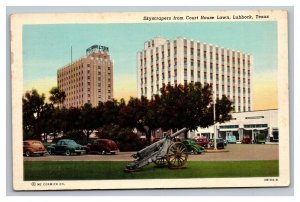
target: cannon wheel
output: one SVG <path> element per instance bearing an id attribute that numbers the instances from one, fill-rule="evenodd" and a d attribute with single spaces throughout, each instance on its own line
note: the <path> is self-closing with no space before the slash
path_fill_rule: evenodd
<path id="1" fill-rule="evenodd" d="M 168 165 L 168 163 L 165 157 L 163 157 L 163 158 L 155 160 L 154 163 L 155 163 L 157 167 L 166 167 L 164 166 Z"/>
<path id="2" fill-rule="evenodd" d="M 169 147 L 167 151 L 166 159 L 168 163 L 169 167 L 174 168 L 179 168 L 183 167 L 183 166 L 186 162 L 188 157 L 188 153 L 187 149 L 185 145 L 179 142 L 173 142 Z"/>

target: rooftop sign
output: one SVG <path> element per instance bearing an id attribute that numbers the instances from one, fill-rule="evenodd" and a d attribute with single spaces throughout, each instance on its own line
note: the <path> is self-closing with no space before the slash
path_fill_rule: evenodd
<path id="1" fill-rule="evenodd" d="M 87 55 L 93 52 L 97 52 L 95 51 L 99 52 L 97 51 L 109 52 L 109 48 L 105 46 L 98 45 L 94 45 L 92 46 L 87 49 L 86 48 L 86 53 Z"/>

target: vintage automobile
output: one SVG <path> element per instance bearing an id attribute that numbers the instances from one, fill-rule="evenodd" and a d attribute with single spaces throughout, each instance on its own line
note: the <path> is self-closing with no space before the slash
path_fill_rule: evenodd
<path id="1" fill-rule="evenodd" d="M 226 145 L 224 141 L 224 139 L 220 138 L 218 138 L 216 139 L 217 149 L 224 149 Z M 210 148 L 214 148 L 214 139 L 210 139 L 209 144 Z"/>
<path id="2" fill-rule="evenodd" d="M 27 141 L 23 141 L 23 154 L 27 157 L 31 156 L 35 154 L 42 156 L 47 153 L 47 151 L 45 147 L 44 146 L 41 141 L 37 140 L 25 140 Z"/>
<path id="3" fill-rule="evenodd" d="M 252 141 L 250 135 L 244 135 L 242 140 L 241 143 L 244 144 L 252 144 Z"/>
<path id="4" fill-rule="evenodd" d="M 262 133 L 258 134 L 256 134 L 254 139 L 254 143 L 259 144 L 265 144 L 266 142 L 266 135 Z"/>
<path id="5" fill-rule="evenodd" d="M 236 136 L 232 135 L 228 135 L 227 139 L 227 143 L 230 144 L 236 144 Z"/>
<path id="6" fill-rule="evenodd" d="M 202 154 L 205 150 L 205 148 L 197 144 L 195 140 L 191 139 L 187 139 L 183 141 L 182 142 L 186 147 L 189 153 L 190 152 L 192 154 Z"/>
<path id="7" fill-rule="evenodd" d="M 78 155 L 80 155 L 85 152 L 85 147 L 81 145 L 76 143 L 74 140 L 68 139 L 60 139 L 62 140 L 57 140 L 59 141 L 55 144 L 50 145 L 47 149 L 49 154 L 63 154 L 67 156 L 69 156 L 74 153 L 75 153 Z"/>
<path id="8" fill-rule="evenodd" d="M 119 149 L 117 145 L 113 140 L 107 139 L 96 139 L 86 145 L 86 151 L 90 153 L 107 154 L 117 154 L 119 151 Z"/>
<path id="9" fill-rule="evenodd" d="M 208 144 L 209 142 L 207 137 L 195 137 L 194 139 L 196 143 L 200 146 L 207 148 L 208 146 Z"/>

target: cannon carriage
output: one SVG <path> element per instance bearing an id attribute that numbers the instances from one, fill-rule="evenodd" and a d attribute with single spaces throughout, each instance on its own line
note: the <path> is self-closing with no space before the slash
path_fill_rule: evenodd
<path id="1" fill-rule="evenodd" d="M 186 162 L 188 158 L 188 152 L 186 146 L 180 142 L 174 141 L 175 138 L 189 129 L 184 128 L 174 133 L 168 135 L 162 139 L 148 146 L 143 149 L 132 155 L 135 159 L 133 162 L 127 165 L 125 171 L 135 171 L 147 165 L 152 162 L 156 164 L 159 167 L 163 167 L 167 166 L 170 168 L 182 168 Z"/>

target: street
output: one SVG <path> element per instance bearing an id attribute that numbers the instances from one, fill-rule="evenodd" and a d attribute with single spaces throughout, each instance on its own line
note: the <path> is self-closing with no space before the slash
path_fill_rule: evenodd
<path id="1" fill-rule="evenodd" d="M 188 161 L 231 161 L 252 160 L 279 160 L 279 155 L 278 145 L 253 144 L 230 144 L 225 148 L 230 152 L 208 153 L 197 155 L 189 155 Z M 42 157 L 38 156 L 28 157 L 24 157 L 24 161 L 127 161 L 129 162 L 135 160 L 130 156 L 136 152 L 121 152 L 116 155 L 110 155 L 88 154 L 67 156 L 61 155 L 46 155 Z"/>

